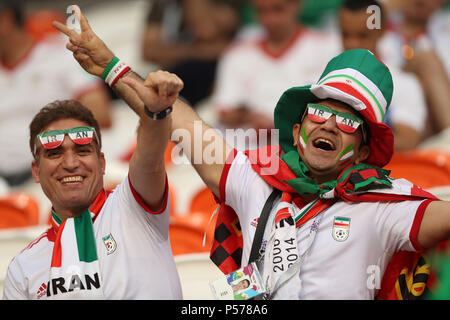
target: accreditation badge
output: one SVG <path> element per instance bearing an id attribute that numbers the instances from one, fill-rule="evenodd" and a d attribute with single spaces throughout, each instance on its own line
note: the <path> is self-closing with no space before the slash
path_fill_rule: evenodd
<path id="1" fill-rule="evenodd" d="M 261 276 L 255 262 L 234 271 L 210 283 L 211 290 L 216 299 L 221 300 L 247 300 L 255 297 L 265 292 L 265 291 Z"/>

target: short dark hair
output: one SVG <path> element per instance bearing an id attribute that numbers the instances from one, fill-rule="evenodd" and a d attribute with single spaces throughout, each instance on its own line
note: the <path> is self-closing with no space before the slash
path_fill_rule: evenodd
<path id="1" fill-rule="evenodd" d="M 36 137 L 42 130 L 52 123 L 59 120 L 66 119 L 74 119 L 79 120 L 85 123 L 89 126 L 94 127 L 97 133 L 99 150 L 101 150 L 101 132 L 97 121 L 90 110 L 79 102 L 75 100 L 57 100 L 50 103 L 43 107 L 34 117 L 29 126 L 29 130 L 30 134 L 29 143 L 32 154 L 36 158 L 37 154 L 34 154 L 34 150 Z"/>
<path id="2" fill-rule="evenodd" d="M 344 8 L 348 9 L 352 11 L 358 11 L 364 9 L 372 5 L 376 5 L 380 7 L 381 8 L 382 6 L 379 0 L 344 0 L 341 7 Z"/>

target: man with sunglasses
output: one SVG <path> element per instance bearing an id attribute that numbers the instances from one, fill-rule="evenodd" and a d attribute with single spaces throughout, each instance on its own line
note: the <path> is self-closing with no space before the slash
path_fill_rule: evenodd
<path id="1" fill-rule="evenodd" d="M 128 176 L 112 191 L 104 190 L 103 183 L 106 161 L 101 149 L 101 135 L 97 121 L 88 109 L 75 100 L 55 101 L 45 106 L 33 119 L 30 125 L 30 148 L 34 158 L 31 166 L 34 179 L 52 203 L 52 226 L 14 258 L 10 263 L 4 285 L 3 299 L 172 299 L 182 299 L 181 287 L 168 237 L 169 215 L 169 199 L 167 179 L 164 163 L 164 152 L 168 142 L 170 123 L 170 110 L 184 84 L 179 78 L 166 72 L 158 72 L 148 76 L 148 81 L 139 87 L 146 92 L 140 97 L 147 105 L 142 111 L 137 132 L 137 146 L 130 163 Z"/>
<path id="2" fill-rule="evenodd" d="M 347 51 L 330 60 L 318 81 L 311 85 L 290 88 L 283 93 L 274 110 L 275 127 L 279 130 L 279 146 L 269 146 L 256 150 L 238 151 L 226 144 L 221 136 L 204 123 L 188 105 L 180 100 L 175 101 L 171 130 L 182 129 L 190 133 L 189 140 L 174 134 L 173 139 L 181 146 L 196 170 L 221 204 L 216 223 L 215 240 L 211 249 L 211 258 L 225 274 L 251 262 L 257 262 L 266 290 L 264 297 L 271 299 L 372 299 L 376 297 L 405 298 L 422 296 L 427 276 L 426 267 L 416 269 L 411 281 L 406 283 L 404 269 L 398 278 L 403 262 L 391 268 L 389 262 L 397 256 L 396 252 L 411 252 L 411 259 L 417 263 L 415 252 L 432 247 L 450 237 L 450 203 L 439 200 L 431 194 L 403 179 L 391 179 L 388 171 L 382 169 L 391 159 L 393 152 L 393 132 L 384 122 L 385 113 L 391 101 L 393 89 L 391 74 L 386 66 L 368 50 L 356 49 Z M 83 15 L 81 15 L 82 35 L 75 34 L 59 23 L 53 25 L 69 37 L 68 48 L 83 68 L 92 74 L 100 76 L 115 56 L 92 31 Z M 125 81 L 128 86 L 120 86 L 121 79 L 114 88 L 136 110 L 142 110 L 145 104 L 134 97 L 142 94 L 140 87 L 142 81 L 131 70 L 126 73 L 134 78 Z M 200 142 L 203 157 L 210 154 L 211 144 L 196 140 L 199 132 L 201 137 L 207 136 L 209 141 L 215 141 L 215 162 L 210 159 L 194 160 Z M 388 272 L 390 277 L 382 278 Z"/>

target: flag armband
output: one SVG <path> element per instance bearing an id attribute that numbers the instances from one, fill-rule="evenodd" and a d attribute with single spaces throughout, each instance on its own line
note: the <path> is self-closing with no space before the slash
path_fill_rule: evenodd
<path id="1" fill-rule="evenodd" d="M 112 88 L 123 75 L 131 69 L 127 64 L 116 57 L 114 57 L 114 58 L 108 65 L 103 72 L 101 78 Z"/>

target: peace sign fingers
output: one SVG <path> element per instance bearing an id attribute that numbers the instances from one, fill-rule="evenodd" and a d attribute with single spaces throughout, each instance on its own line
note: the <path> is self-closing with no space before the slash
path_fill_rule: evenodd
<path id="1" fill-rule="evenodd" d="M 72 5 L 67 9 L 68 14 L 71 14 L 67 20 L 66 25 L 56 21 L 52 22 L 54 27 L 69 38 L 69 42 L 66 48 L 73 52 L 76 59 L 86 71 L 97 76 L 100 76 L 107 65 L 114 58 L 114 54 L 110 51 L 99 37 L 92 30 L 86 18 L 81 12 L 78 6 Z"/>

